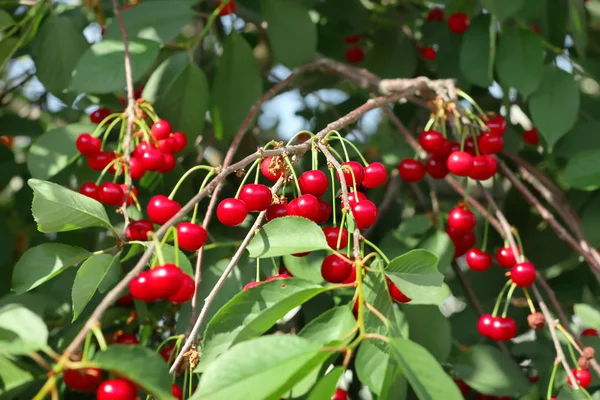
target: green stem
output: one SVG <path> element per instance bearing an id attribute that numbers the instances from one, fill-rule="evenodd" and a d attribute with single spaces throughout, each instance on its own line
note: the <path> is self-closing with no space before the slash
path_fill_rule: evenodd
<path id="1" fill-rule="evenodd" d="M 102 121 L 101 122 L 101 123 L 97 125 L 92 134 L 92 136 L 96 137 L 100 136 L 100 133 L 102 129 L 111 119 L 116 118 L 118 119 L 116 120 L 122 119 L 121 117 L 122 113 L 118 112 L 120 113 L 115 113 L 111 114 Z"/>
<path id="2" fill-rule="evenodd" d="M 503 298 L 504 298 L 504 294 L 512 282 L 511 281 L 507 281 L 498 296 L 492 313 L 492 316 L 496 316 L 501 303 Z"/>
<path id="3" fill-rule="evenodd" d="M 115 120 L 111 122 L 111 123 L 106 130 L 103 137 L 102 142 L 102 146 L 101 148 L 103 149 L 106 142 L 111 131 L 114 127 L 119 121 L 124 121 L 124 120 L 120 118 L 116 118 Z"/>
<path id="4" fill-rule="evenodd" d="M 336 249 L 337 251 L 340 247 L 341 241 L 341 233 L 344 228 L 344 224 L 346 219 L 347 213 L 345 209 L 342 213 L 342 216 L 339 229 L 337 245 L 336 244 Z"/>
<path id="5" fill-rule="evenodd" d="M 296 173 L 292 164 L 288 156 L 287 157 L 286 155 L 285 160 L 288 165 L 290 169 L 294 180 L 295 186 L 298 192 L 298 196 L 300 196 L 302 193 L 300 189 Z"/>
<path id="6" fill-rule="evenodd" d="M 481 115 L 485 115 L 484 111 L 482 110 L 472 97 L 471 97 L 460 89 L 457 89 L 456 92 L 460 97 L 462 97 L 470 103 L 480 114 Z"/>
<path id="7" fill-rule="evenodd" d="M 215 175 L 215 171 L 213 168 L 206 176 L 202 183 L 198 192 L 199 193 L 203 190 L 208 183 L 209 179 L 214 175 Z M 191 221 L 193 223 L 195 223 L 198 209 L 199 205 L 199 202 L 195 204 Z"/>
<path id="8" fill-rule="evenodd" d="M 150 117 L 153 121 L 154 122 L 158 121 L 159 119 L 153 108 L 147 103 L 143 103 L 142 102 L 141 107 L 146 113 L 146 114 L 150 116 Z"/>
<path id="9" fill-rule="evenodd" d="M 168 197 L 171 201 L 173 199 L 176 193 L 183 182 L 189 175 L 198 170 L 204 169 L 208 171 L 209 172 L 213 170 L 213 167 L 204 165 L 199 165 L 191 168 L 181 177 L 177 183 Z"/>
<path id="10" fill-rule="evenodd" d="M 215 21 L 219 16 L 219 14 L 224 7 L 226 6 L 229 1 L 222 1 L 219 7 L 215 8 L 205 24 L 203 29 L 198 36 L 194 38 L 192 42 L 190 47 L 193 52 L 201 42 L 203 38 L 207 35 Z"/>
<path id="11" fill-rule="evenodd" d="M 338 131 L 332 130 L 334 131 L 330 131 L 326 136 L 326 138 L 332 134 L 335 134 L 340 141 L 342 146 L 345 157 L 345 161 L 350 161 L 349 155 L 346 147 L 342 137 L 341 136 Z"/>
<path id="12" fill-rule="evenodd" d="M 425 132 L 429 131 L 434 124 L 437 119 L 437 114 L 435 118 L 430 118 L 427 123 L 424 129 Z"/>
<path id="13" fill-rule="evenodd" d="M 174 226 L 173 225 L 170 229 L 170 230 L 173 234 L 174 245 L 175 249 L 175 265 L 179 266 L 180 265 L 179 260 L 179 250 L 178 241 L 177 228 Z"/>
<path id="14" fill-rule="evenodd" d="M 259 160 L 256 160 L 250 167 L 243 177 L 235 196 L 235 198 L 238 198 L 242 188 L 247 180 L 253 169 L 257 167 L 259 163 Z"/>
<path id="15" fill-rule="evenodd" d="M 329 168 L 331 179 L 332 199 L 333 223 L 334 228 L 336 225 L 337 203 L 336 199 L 335 182 L 334 168 L 332 167 L 330 168 Z"/>
<path id="16" fill-rule="evenodd" d="M 119 140 L 117 150 L 118 153 L 121 153 L 122 151 L 123 138 L 124 138 L 126 131 L 126 123 L 122 122 L 124 123 L 121 123 L 121 126 L 119 134 Z M 117 172 L 118 175 L 120 171 L 120 168 Z"/>
<path id="17" fill-rule="evenodd" d="M 489 233 L 489 228 L 490 222 L 489 224 L 489 219 L 486 219 L 485 222 L 484 229 L 484 233 L 482 246 L 481 250 L 485 252 L 486 251 Z M 491 205 L 488 205 L 488 214 L 490 214 L 491 210 Z"/>
<path id="18" fill-rule="evenodd" d="M 151 238 L 155 245 L 155 249 L 156 255 L 160 264 L 164 266 L 165 262 L 162 252 L 161 246 L 159 242 L 157 237 L 154 232 L 148 232 L 148 234 Z M 165 237 L 167 236 L 169 235 L 165 235 Z"/>
<path id="19" fill-rule="evenodd" d="M 554 364 L 550 378 L 546 396 L 548 400 L 550 400 L 552 397 L 554 382 L 558 368 L 559 363 L 555 361 Z"/>
<path id="20" fill-rule="evenodd" d="M 318 156 L 317 147 L 314 139 L 312 140 L 311 141 L 311 161 L 312 169 L 314 170 L 318 169 Z"/>
<path id="21" fill-rule="evenodd" d="M 287 145 L 289 146 L 294 140 L 297 137 L 302 134 L 308 134 L 312 137 L 311 138 L 315 136 L 315 134 L 309 131 L 305 130 L 301 130 L 295 134 L 288 140 Z"/>
<path id="22" fill-rule="evenodd" d="M 369 165 L 365 158 L 364 157 L 358 149 L 352 142 L 347 139 L 342 137 L 338 135 L 337 137 L 333 137 L 333 139 L 337 139 L 343 143 L 347 143 L 349 145 L 354 149 L 356 153 L 359 157 L 365 166 L 367 166 Z"/>
<path id="23" fill-rule="evenodd" d="M 93 333 L 98 343 L 100 348 L 102 351 L 106 350 L 107 346 L 106 342 L 100 328 L 98 326 L 94 326 L 91 330 Z"/>
<path id="24" fill-rule="evenodd" d="M 389 265 L 390 261 L 380 248 L 367 239 L 363 237 L 362 239 L 364 243 L 365 243 L 375 250 L 385 261 L 387 265 L 388 263 Z"/>
<path id="25" fill-rule="evenodd" d="M 515 289 L 517 286 L 513 283 L 512 285 L 511 283 L 510 289 L 507 295 L 506 301 L 504 307 L 502 315 L 502 317 L 506 317 L 506 316 L 510 302 L 511 299 Z"/>
<path id="26" fill-rule="evenodd" d="M 343 162 L 344 160 L 342 156 L 331 146 L 328 146 L 328 150 L 329 150 L 337 157 L 340 162 Z"/>
<path id="27" fill-rule="evenodd" d="M 520 261 L 523 262 L 524 262 L 525 259 L 523 246 L 521 238 L 519 233 L 517 229 L 513 228 L 512 229 L 512 233 L 515 238 L 516 238 L 520 253 Z"/>
<path id="28" fill-rule="evenodd" d="M 259 282 L 260 280 L 260 258 L 257 258 L 256 261 L 256 282 Z"/>
<path id="29" fill-rule="evenodd" d="M 106 173 L 118 160 L 117 156 L 116 158 L 109 162 L 107 165 L 101 172 L 95 183 L 97 184 L 95 185 L 99 185 L 102 179 Z"/>
<path id="30" fill-rule="evenodd" d="M 82 361 L 86 361 L 88 359 L 89 353 L 89 349 L 91 344 L 91 340 L 93 335 L 91 331 L 88 331 L 84 344 L 82 355 Z"/>

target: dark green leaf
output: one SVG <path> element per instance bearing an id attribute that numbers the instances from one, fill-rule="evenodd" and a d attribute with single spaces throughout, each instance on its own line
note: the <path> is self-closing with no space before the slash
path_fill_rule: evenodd
<path id="1" fill-rule="evenodd" d="M 311 254 L 302 257 L 298 257 L 291 255 L 287 255 L 283 256 L 283 263 L 291 274 L 295 277 L 308 280 L 315 283 L 323 283 L 324 281 L 321 274 L 321 265 L 325 255 L 323 251 L 311 252 Z"/>
<path id="2" fill-rule="evenodd" d="M 542 136 L 544 137 L 550 150 L 559 139 L 572 128 L 576 121 L 579 110 L 580 96 L 578 84 L 574 81 L 573 76 L 553 65 L 547 65 L 544 70 L 542 81 L 540 85 L 534 93 L 529 98 L 529 105 L 533 122 Z"/>
<path id="3" fill-rule="evenodd" d="M 490 19 L 489 15 L 484 14 L 475 18 L 472 22 L 468 30 L 464 33 L 459 55 L 460 69 L 467 81 L 476 85 L 487 88 L 492 82 L 492 78 L 489 74 L 490 56 L 490 40 L 489 33 Z"/>
<path id="4" fill-rule="evenodd" d="M 483 0 L 483 6 L 501 21 L 502 21 L 516 14 L 524 5 L 526 0 Z"/>
<path id="5" fill-rule="evenodd" d="M 332 397 L 336 390 L 337 384 L 344 370 L 342 367 L 337 367 L 333 369 L 322 378 L 319 381 L 311 392 L 307 400 L 317 400 L 328 399 Z"/>
<path id="6" fill-rule="evenodd" d="M 32 311 L 19 304 L 9 304 L 0 308 L 0 353 L 25 355 L 43 348 L 47 345 L 48 335 L 48 330 L 43 320 L 36 314 Z"/>
<path id="7" fill-rule="evenodd" d="M 413 76 L 417 66 L 417 52 L 414 43 L 399 29 L 385 29 L 377 31 L 375 35 L 374 47 L 367 53 L 363 62 L 364 67 L 383 78 L 409 78 Z"/>
<path id="8" fill-rule="evenodd" d="M 103 351 L 97 352 L 92 361 L 96 365 L 102 369 L 126 378 L 136 383 L 145 391 L 157 398 L 168 400 L 175 399 L 171 394 L 171 380 L 168 373 L 168 366 L 164 361 L 161 356 L 150 349 L 142 346 L 137 346 L 113 344 Z"/>
<path id="9" fill-rule="evenodd" d="M 113 256 L 109 254 L 97 254 L 90 257 L 79 267 L 72 289 L 73 322 L 79 316 L 93 296 L 101 283 L 111 269 L 119 267 L 119 255 Z"/>
<path id="10" fill-rule="evenodd" d="M 554 155 L 568 159 L 569 159 L 587 150 L 596 149 L 600 149 L 600 135 L 591 135 L 588 133 L 600 131 L 600 121 L 594 120 L 589 121 L 578 121 L 572 130 L 566 135 L 561 138 L 554 151 Z"/>
<path id="11" fill-rule="evenodd" d="M 105 39 L 91 46 L 79 60 L 73 74 L 70 89 L 77 92 L 104 93 L 109 93 L 123 88 L 126 83 L 125 70 L 123 66 L 124 58 L 124 43 L 120 40 L 109 40 Z M 156 42 L 144 39 L 129 39 L 129 49 L 133 81 L 137 81 L 147 70 L 158 56 L 159 46 Z"/>
<path id="12" fill-rule="evenodd" d="M 23 293 L 36 287 L 47 281 L 60 273 L 69 267 L 81 262 L 89 257 L 90 253 L 86 250 L 78 247 L 55 243 L 45 243 L 29 249 L 23 254 L 15 266 L 12 279 L 12 290 L 18 294 Z"/>
<path id="13" fill-rule="evenodd" d="M 13 25 L 14 25 L 14 21 L 11 15 L 5 11 L 4 10 L 0 10 L 0 30 L 3 30 Z"/>
<path id="14" fill-rule="evenodd" d="M 428 215 L 422 214 L 418 214 L 414 216 L 403 220 L 395 232 L 397 236 L 401 237 L 406 237 L 410 236 L 421 235 L 425 233 L 432 225 L 432 218 Z"/>
<path id="15" fill-rule="evenodd" d="M 454 362 L 454 367 L 458 377 L 463 380 L 473 389 L 486 394 L 498 396 L 517 396 L 524 395 L 529 390 L 529 383 L 518 364 L 515 363 L 511 358 L 494 347 L 486 345 L 475 345 L 468 350 L 460 354 Z"/>
<path id="16" fill-rule="evenodd" d="M 557 400 L 589 400 L 590 398 L 580 390 L 575 390 L 569 386 L 565 385 L 560 391 L 557 397 Z M 595 397 L 594 396 L 594 400 L 597 398 Z"/>
<path id="17" fill-rule="evenodd" d="M 572 37 L 579 57 L 585 58 L 588 38 L 588 19 L 585 6 L 583 0 L 569 0 L 569 13 L 568 30 Z"/>
<path id="18" fill-rule="evenodd" d="M 219 140 L 232 138 L 237 132 L 252 107 L 262 95 L 263 87 L 261 75 L 255 58 L 250 47 L 243 37 L 233 31 L 225 40 L 223 44 L 223 54 L 219 61 L 211 93 L 211 116 L 214 123 L 215 135 Z"/>
<path id="19" fill-rule="evenodd" d="M 423 305 L 408 305 L 402 308 L 409 325 L 409 338 L 415 342 L 421 345 L 431 353 L 438 361 L 442 362 L 446 361 L 450 353 L 452 346 L 452 337 L 450 324 L 447 318 L 442 314 L 437 306 Z"/>
<path id="20" fill-rule="evenodd" d="M 9 395 L 10 394 L 19 394 L 17 392 L 25 386 L 34 380 L 32 373 L 21 368 L 14 362 L 7 358 L 0 356 L 0 379 L 3 383 L 0 387 L 0 396 L 4 396 L 8 399 L 17 398 Z"/>
<path id="21" fill-rule="evenodd" d="M 511 27 L 504 30 L 497 48 L 496 61 L 496 68 L 500 81 L 504 84 L 515 88 L 526 97 L 533 93 L 539 85 L 542 79 L 544 60 L 544 51 L 542 38 L 531 30 L 517 27 Z"/>
<path id="22" fill-rule="evenodd" d="M 552 1 L 544 1 L 543 4 L 545 7 L 545 19 L 542 15 L 542 31 L 547 38 L 549 39 L 550 43 L 560 48 L 563 48 L 565 44 L 565 39 L 567 34 L 569 13 L 569 0 L 554 0 Z"/>
<path id="23" fill-rule="evenodd" d="M 267 23 L 267 34 L 276 60 L 290 68 L 292 68 L 310 63 L 317 48 L 317 30 L 309 15 L 308 9 L 300 2 L 293 0 L 261 0 L 260 3 L 262 15 Z"/>
<path id="24" fill-rule="evenodd" d="M 566 183 L 572 187 L 584 190 L 594 190 L 600 187 L 600 164 L 597 163 L 598 157 L 600 157 L 600 150 L 586 150 L 570 158 L 563 173 L 562 178 Z"/>
<path id="25" fill-rule="evenodd" d="M 581 303 L 574 305 L 574 311 L 577 316 L 581 319 L 583 325 L 591 328 L 600 329 L 600 310 L 587 304 Z"/>
<path id="26" fill-rule="evenodd" d="M 10 37 L 8 38 L 3 38 L 0 42 L 0 68 L 3 68 L 7 61 L 11 58 L 18 47 L 20 42 L 20 40 L 14 37 Z"/>
<path id="27" fill-rule="evenodd" d="M 329 248 L 322 230 L 317 224 L 305 218 L 295 217 L 284 217 L 275 219 L 265 224 L 251 241 L 247 248 L 251 257 L 256 258 L 267 258 L 318 250 L 324 250 Z"/>
<path id="28" fill-rule="evenodd" d="M 352 338 L 348 335 L 356 325 L 356 321 L 348 306 L 338 306 L 327 311 L 306 325 L 297 335 L 318 344 L 324 345 L 329 342 Z"/>

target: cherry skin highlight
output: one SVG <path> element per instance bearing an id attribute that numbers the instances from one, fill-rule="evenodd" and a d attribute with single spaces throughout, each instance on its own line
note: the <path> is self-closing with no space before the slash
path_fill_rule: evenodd
<path id="1" fill-rule="evenodd" d="M 492 262 L 492 258 L 490 254 L 479 249 L 474 248 L 466 252 L 465 259 L 468 266 L 471 270 L 479 272 L 486 271 L 491 266 Z"/>
<path id="2" fill-rule="evenodd" d="M 156 195 L 150 199 L 150 201 L 147 206 L 147 213 L 150 220 L 156 224 L 161 225 L 165 223 L 172 218 L 175 214 L 181 210 L 181 206 L 175 200 L 171 200 L 167 197 L 163 195 Z"/>
<path id="3" fill-rule="evenodd" d="M 200 225 L 194 223 L 188 222 L 181 222 L 177 227 L 177 238 L 179 247 L 184 250 L 189 251 L 195 251 L 201 248 L 205 243 L 207 239 L 207 231 Z"/>
<path id="4" fill-rule="evenodd" d="M 353 161 L 349 161 L 341 164 L 342 169 L 346 184 L 349 188 L 356 184 L 357 186 L 361 184 L 364 178 L 364 171 L 362 166 L 357 162 Z M 339 173 L 337 176 L 341 182 Z"/>
<path id="5" fill-rule="evenodd" d="M 320 205 L 319 201 L 315 196 L 308 194 L 304 194 L 293 200 L 288 204 L 287 211 L 288 215 L 293 216 L 297 216 L 306 218 L 315 222 L 319 221 L 321 219 L 320 210 Z"/>
<path id="6" fill-rule="evenodd" d="M 277 218 L 283 217 L 288 215 L 287 212 L 287 204 L 273 204 L 267 208 L 265 216 L 267 221 L 270 221 Z"/>
<path id="7" fill-rule="evenodd" d="M 102 371 L 97 368 L 84 368 L 82 369 L 65 369 L 63 376 L 63 379 L 67 387 L 80 392 L 94 392 L 100 384 L 102 380 Z"/>
<path id="8" fill-rule="evenodd" d="M 469 176 L 473 167 L 473 157 L 468 153 L 464 151 L 455 151 L 450 154 L 447 161 L 447 166 L 450 172 L 458 176 L 465 177 Z"/>
<path id="9" fill-rule="evenodd" d="M 80 134 L 76 140 L 76 148 L 82 155 L 86 156 L 90 156 L 98 153 L 101 151 L 102 143 L 100 139 L 92 136 L 88 133 Z"/>
<path id="10" fill-rule="evenodd" d="M 303 173 L 298 179 L 299 186 L 302 194 L 310 194 L 316 197 L 319 197 L 326 193 L 328 188 L 328 180 L 326 175 L 323 171 L 317 170 L 311 170 Z"/>
<path id="11" fill-rule="evenodd" d="M 351 204 L 351 211 L 357 227 L 359 229 L 367 229 L 375 223 L 377 219 L 378 211 L 376 205 L 372 202 L 368 200 L 363 200 Z"/>
<path id="12" fill-rule="evenodd" d="M 471 231 L 475 228 L 476 224 L 476 218 L 474 214 L 469 210 L 462 207 L 456 207 L 452 210 L 451 210 L 448 216 L 448 226 L 457 232 L 466 232 Z"/>
<path id="13" fill-rule="evenodd" d="M 484 314 L 480 316 L 478 321 L 477 328 L 480 334 L 485 337 L 491 337 L 492 335 L 492 328 L 493 322 L 495 318 L 490 314 Z"/>
<path id="14" fill-rule="evenodd" d="M 578 368 L 576 369 L 572 369 L 572 372 L 577 382 L 581 387 L 586 388 L 591 384 L 592 378 L 592 377 L 590 373 L 587 369 L 582 369 Z M 572 383 L 569 377 L 568 379 L 568 384 L 572 387 Z"/>
<path id="15" fill-rule="evenodd" d="M 511 268 L 510 275 L 511 280 L 519 287 L 526 288 L 532 285 L 536 278 L 536 268 L 532 263 L 528 262 L 524 262 L 515 265 Z"/>
<path id="16" fill-rule="evenodd" d="M 262 162 L 260 166 L 262 175 L 272 182 L 276 182 L 282 174 L 282 170 L 276 171 L 274 171 L 271 167 L 272 157 L 266 157 Z"/>
<path id="17" fill-rule="evenodd" d="M 175 294 L 180 290 L 184 277 L 184 273 L 175 264 L 166 264 L 155 267 L 149 271 L 147 276 L 151 290 L 159 299 L 167 299 Z"/>
<path id="18" fill-rule="evenodd" d="M 362 185 L 367 188 L 376 188 L 382 185 L 387 179 L 387 171 L 384 165 L 378 162 L 374 162 L 363 168 L 363 178 Z"/>
<path id="19" fill-rule="evenodd" d="M 344 259 L 340 257 L 335 254 L 331 254 L 324 259 L 321 266 L 321 274 L 324 280 L 331 283 L 341 283 L 345 281 L 351 275 L 352 269 L 352 264 L 349 263 Z"/>
<path id="20" fill-rule="evenodd" d="M 485 123 L 486 127 L 490 130 L 489 134 L 493 136 L 500 136 L 504 135 L 507 126 L 505 118 L 500 115 L 496 114 L 494 116 L 488 119 Z"/>
<path id="21" fill-rule="evenodd" d="M 96 395 L 97 400 L 135 400 L 137 396 L 137 391 L 134 385 L 130 381 L 123 379 L 110 379 L 112 380 L 107 380 L 102 383 L 97 390 Z"/>
<path id="22" fill-rule="evenodd" d="M 503 247 L 498 249 L 495 256 L 496 260 L 501 267 L 505 268 L 511 268 L 517 263 L 514 253 L 510 247 Z"/>
<path id="23" fill-rule="evenodd" d="M 99 186 L 98 192 L 99 198 L 101 202 L 107 205 L 114 206 L 120 206 L 124 203 L 125 199 L 125 194 L 122 189 L 120 185 L 112 182 L 105 182 Z"/>
<path id="24" fill-rule="evenodd" d="M 99 189 L 99 188 L 95 183 L 91 182 L 86 182 L 81 185 L 81 186 L 79 190 L 79 193 L 86 196 L 96 200 L 100 202 Z"/>
<path id="25" fill-rule="evenodd" d="M 246 218 L 248 214 L 248 210 L 246 204 L 241 200 L 233 198 L 227 198 L 220 202 L 219 206 L 217 208 L 217 217 L 220 222 L 224 225 L 232 227 L 240 225 Z"/>
<path id="26" fill-rule="evenodd" d="M 446 177 L 449 172 L 446 162 L 446 158 L 434 156 L 429 156 L 425 163 L 425 167 L 426 171 L 432 178 L 437 179 L 442 179 Z"/>
<path id="27" fill-rule="evenodd" d="M 151 127 L 151 132 L 155 139 L 160 140 L 165 139 L 170 136 L 172 130 L 171 126 L 169 122 L 165 120 L 161 120 L 154 122 Z"/>
<path id="28" fill-rule="evenodd" d="M 130 281 L 129 286 L 129 291 L 132 297 L 137 300 L 144 302 L 150 302 L 158 300 L 158 296 L 154 293 L 152 288 L 150 285 L 150 281 L 148 278 L 148 271 L 143 271 L 136 277 Z"/>
<path id="29" fill-rule="evenodd" d="M 271 205 L 273 197 L 270 189 L 266 185 L 258 184 L 245 184 L 241 189 L 238 198 L 246 204 L 248 212 L 263 211 L 267 209 Z"/>
<path id="30" fill-rule="evenodd" d="M 148 235 L 149 232 L 153 232 L 154 228 L 152 222 L 145 220 L 131 220 L 126 230 L 126 236 L 128 240 L 146 241 L 149 240 Z"/>
<path id="31" fill-rule="evenodd" d="M 345 228 L 335 227 L 326 227 L 322 228 L 325 235 L 326 240 L 329 246 L 330 247 L 335 250 L 339 250 L 345 248 L 348 244 L 348 233 Z M 339 247 L 337 246 L 339 239 Z"/>
<path id="32" fill-rule="evenodd" d="M 399 174 L 401 178 L 408 182 L 412 182 L 413 183 L 422 180 L 426 172 L 425 167 L 420 161 L 410 158 L 408 158 L 401 161 L 398 167 Z"/>

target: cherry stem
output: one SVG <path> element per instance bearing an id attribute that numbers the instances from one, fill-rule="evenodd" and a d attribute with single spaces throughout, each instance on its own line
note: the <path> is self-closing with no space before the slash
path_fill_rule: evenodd
<path id="1" fill-rule="evenodd" d="M 82 353 L 82 361 L 86 361 L 88 358 L 89 349 L 91 344 L 92 335 L 93 335 L 91 331 L 88 331 L 84 344 L 83 350 Z"/>
<path id="2" fill-rule="evenodd" d="M 260 282 L 260 258 L 256 258 L 256 282 Z"/>
<path id="3" fill-rule="evenodd" d="M 356 153 L 359 157 L 365 166 L 369 165 L 365 158 L 364 157 L 353 143 L 347 139 L 342 137 L 338 133 L 337 137 L 333 137 L 329 139 L 336 139 L 351 146 Z"/>
<path id="4" fill-rule="evenodd" d="M 101 331 L 101 329 L 97 326 L 95 326 L 91 328 L 91 330 L 95 337 L 98 343 L 100 348 L 102 351 L 106 350 L 107 346 L 104 336 Z"/>
<path id="5" fill-rule="evenodd" d="M 106 173 L 110 168 L 112 166 L 118 161 L 118 157 L 114 158 L 116 159 L 111 160 L 101 172 L 95 183 L 97 185 L 99 185 L 102 180 L 102 179 Z"/>
<path id="6" fill-rule="evenodd" d="M 471 135 L 473 139 L 476 155 L 480 155 L 480 151 L 479 150 L 477 136 L 476 132 L 472 129 L 473 130 L 470 130 Z"/>
<path id="7" fill-rule="evenodd" d="M 388 258 L 381 249 L 363 236 L 361 236 L 362 241 L 368 245 L 372 248 L 385 260 L 386 264 L 390 264 L 390 260 Z"/>
<path id="8" fill-rule="evenodd" d="M 142 103 L 140 106 L 153 121 L 154 122 L 158 121 L 159 119 L 152 106 L 148 103 Z"/>
<path id="9" fill-rule="evenodd" d="M 480 115 L 485 116 L 484 112 L 475 101 L 474 99 L 460 89 L 456 90 L 457 95 L 463 98 L 473 106 L 477 111 Z"/>
<path id="10" fill-rule="evenodd" d="M 191 168 L 182 176 L 176 184 L 175 186 L 168 197 L 170 201 L 171 200 L 173 199 L 176 193 L 185 179 L 195 171 L 204 169 L 210 172 L 213 170 L 213 167 L 205 165 L 199 165 Z"/>
<path id="11" fill-rule="evenodd" d="M 311 138 L 315 136 L 315 134 L 309 131 L 305 130 L 301 130 L 292 136 L 287 143 L 288 147 L 299 135 L 305 134 L 309 134 L 311 137 Z"/>
<path id="12" fill-rule="evenodd" d="M 202 192 L 202 191 L 208 183 L 209 179 L 214 175 L 215 175 L 215 171 L 213 168 L 206 176 L 202 183 L 198 192 L 198 193 Z M 194 207 L 191 222 L 195 224 L 199 203 L 196 203 Z"/>
<path id="13" fill-rule="evenodd" d="M 332 196 L 333 222 L 333 226 L 336 227 L 337 202 L 336 200 L 335 181 L 334 168 L 332 167 L 330 168 L 329 168 L 331 179 Z"/>
<path id="14" fill-rule="evenodd" d="M 179 260 L 179 250 L 178 241 L 177 228 L 173 225 L 170 229 L 170 233 L 172 231 L 175 250 L 175 255 L 174 260 L 175 258 L 175 263 L 178 267 L 180 265 Z M 167 235 L 164 236 L 168 236 L 168 233 Z"/>
<path id="15" fill-rule="evenodd" d="M 506 283 L 500 292 L 498 296 L 493 310 L 492 315 L 494 317 L 496 316 L 501 303 L 504 297 L 504 294 L 512 282 L 510 280 L 506 282 Z"/>
<path id="16" fill-rule="evenodd" d="M 341 243 L 341 239 L 342 235 L 341 234 L 344 228 L 344 224 L 346 219 L 347 212 L 345 210 L 342 212 L 342 216 L 341 220 L 338 234 L 338 238 L 336 248 L 339 249 Z"/>
<path id="17" fill-rule="evenodd" d="M 520 254 L 521 252 L 519 259 L 520 257 L 520 262 L 524 262 L 525 260 L 524 250 L 521 238 L 519 233 L 517 229 L 513 227 L 511 227 L 511 231 L 513 235 L 516 239 L 519 248 Z"/>
<path id="18" fill-rule="evenodd" d="M 161 348 L 163 347 L 169 342 L 175 339 L 177 339 L 181 337 L 181 335 L 174 335 L 176 336 L 171 336 L 162 341 L 159 345 L 156 350 L 157 353 L 159 353 Z"/>
<path id="19" fill-rule="evenodd" d="M 349 170 L 352 177 L 352 188 L 354 192 L 356 197 L 355 200 L 357 204 L 360 200 L 359 197 L 357 193 L 357 188 L 355 176 L 353 170 L 350 166 L 346 165 L 347 166 L 341 166 L 342 172 L 344 169 L 344 167 L 348 169 Z"/>
<path id="20" fill-rule="evenodd" d="M 430 130 L 432 126 L 436 123 L 438 118 L 437 113 L 434 118 L 430 118 L 427 123 L 425 127 L 424 126 L 424 131 L 426 132 Z"/>
<path id="21" fill-rule="evenodd" d="M 480 126 L 482 131 L 489 132 L 489 128 L 487 127 L 482 119 L 467 108 L 464 108 L 465 112 L 470 119 L 476 121 L 476 123 Z"/>
<path id="22" fill-rule="evenodd" d="M 511 282 L 510 290 L 508 292 L 502 315 L 502 317 L 506 317 L 512 296 L 517 286 L 513 283 L 510 281 L 508 282 Z"/>
<path id="23" fill-rule="evenodd" d="M 447 132 L 446 125 L 445 121 L 442 121 L 442 123 L 438 125 L 440 125 L 440 129 L 444 137 L 447 138 Z"/>
<path id="24" fill-rule="evenodd" d="M 285 160 L 288 165 L 291 172 L 294 180 L 295 186 L 298 192 L 298 197 L 302 194 L 297 177 L 296 173 L 292 164 L 289 158 L 289 156 L 285 156 Z"/>
<path id="25" fill-rule="evenodd" d="M 201 42 L 204 37 L 210 30 L 216 19 L 218 18 L 221 11 L 230 1 L 221 1 L 218 7 L 215 8 L 207 20 L 203 29 L 198 36 L 194 38 L 190 44 L 190 48 L 193 54 L 195 49 Z M 230 26 L 234 26 L 233 24 Z"/>
<path id="26" fill-rule="evenodd" d="M 244 175 L 236 193 L 235 198 L 238 198 L 242 188 L 247 180 L 250 174 L 252 173 L 253 169 L 257 167 L 260 161 L 256 159 L 252 164 L 248 170 Z"/>
<path id="27" fill-rule="evenodd" d="M 556 323 L 555 325 L 567 339 L 575 348 L 581 355 L 583 352 L 572 336 L 566 330 L 560 323 Z"/>
<path id="28" fill-rule="evenodd" d="M 555 360 L 554 364 L 550 378 L 547 391 L 547 400 L 549 400 L 552 398 L 552 394 L 554 383 L 554 382 L 558 368 L 559 363 L 558 360 Z"/>
<path id="29" fill-rule="evenodd" d="M 311 142 L 311 158 L 312 168 L 313 170 L 317 170 L 318 168 L 318 155 L 316 143 L 314 139 L 312 139 Z"/>
<path id="30" fill-rule="evenodd" d="M 345 157 L 345 161 L 350 161 L 349 155 L 346 147 L 342 137 L 338 131 L 333 130 L 331 131 L 324 137 L 327 138 L 332 134 L 336 135 L 339 140 L 340 140 Z"/>
<path id="31" fill-rule="evenodd" d="M 111 123 L 105 131 L 104 134 L 102 141 L 102 145 L 101 149 L 103 149 L 110 133 L 114 127 L 118 122 L 122 122 L 122 125 L 125 125 L 125 119 L 121 118 L 115 118 Z M 95 132 L 94 135 L 92 136 L 95 136 Z"/>
<path id="32" fill-rule="evenodd" d="M 100 136 L 100 133 L 103 127 L 113 118 L 117 118 L 117 120 L 122 119 L 122 112 L 117 112 L 119 113 L 115 113 L 111 114 L 103 120 L 98 125 L 94 130 L 92 134 L 93 137 L 97 137 Z"/>
<path id="33" fill-rule="evenodd" d="M 331 146 L 328 146 L 328 150 L 329 150 L 342 162 L 344 161 L 343 157 Z"/>
<path id="34" fill-rule="evenodd" d="M 525 295 L 529 308 L 531 313 L 535 313 L 536 311 L 535 307 L 528 290 L 527 288 L 523 288 L 523 291 Z"/>
<path id="35" fill-rule="evenodd" d="M 485 219 L 484 231 L 483 240 L 481 250 L 485 252 L 486 251 L 489 233 L 489 227 L 490 223 L 488 218 Z M 491 215 L 491 205 L 488 205 L 488 215 Z"/>
<path id="36" fill-rule="evenodd" d="M 162 253 L 161 244 L 160 244 L 156 235 L 154 232 L 148 232 L 148 236 L 150 236 L 155 245 L 156 252 L 155 253 L 159 263 L 162 265 L 166 264 Z M 167 232 L 164 237 L 168 237 L 168 232 Z"/>

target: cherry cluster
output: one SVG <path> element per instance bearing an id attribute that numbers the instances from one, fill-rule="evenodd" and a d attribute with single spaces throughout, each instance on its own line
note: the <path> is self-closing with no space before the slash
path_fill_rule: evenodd
<path id="1" fill-rule="evenodd" d="M 358 63 L 362 61 L 364 57 L 364 51 L 362 47 L 358 45 L 358 43 L 362 37 L 361 33 L 355 35 L 345 36 L 343 39 L 344 43 L 349 45 L 347 49 L 345 50 L 345 54 L 346 60 L 350 63 L 354 64 Z"/>
<path id="2" fill-rule="evenodd" d="M 468 16 L 461 12 L 457 12 L 450 15 L 447 20 L 448 27 L 450 31 L 457 34 L 461 34 L 465 32 L 468 28 L 470 24 L 470 20 Z M 428 13 L 426 19 L 428 21 L 444 21 L 445 17 L 445 13 L 443 9 L 437 8 L 432 8 Z"/>

